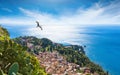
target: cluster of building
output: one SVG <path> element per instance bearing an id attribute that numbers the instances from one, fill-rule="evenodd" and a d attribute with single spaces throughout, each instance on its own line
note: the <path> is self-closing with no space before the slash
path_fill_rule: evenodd
<path id="1" fill-rule="evenodd" d="M 79 65 L 72 63 L 67 62 L 64 57 L 60 55 L 56 52 L 41 52 L 41 54 L 40 52 L 38 56 L 37 54 L 37 56 L 40 61 L 41 66 L 45 67 L 46 72 L 49 74 L 56 75 L 85 75 L 89 73 L 91 75 L 90 73 L 90 69 L 87 68 L 87 70 L 85 67 L 84 72 L 85 73 L 79 73 L 78 74 L 77 69 L 81 69 L 81 67 Z"/>
<path id="2" fill-rule="evenodd" d="M 81 66 L 74 63 L 71 63 L 66 61 L 65 57 L 64 57 L 61 55 L 56 51 L 52 52 L 41 52 L 36 55 L 40 62 L 40 65 L 45 68 L 45 69 L 48 74 L 55 75 L 99 75 L 97 74 L 92 74 L 89 68 L 85 67 L 79 67 Z M 29 41 L 33 39 L 31 38 L 29 39 L 22 39 L 22 43 L 21 41 L 22 44 L 27 46 L 30 50 L 31 51 L 35 51 L 33 50 L 38 49 L 43 48 L 39 45 L 35 45 Z M 80 74 L 78 71 L 78 69 L 82 71 Z M 66 48 L 70 47 L 72 46 L 66 46 Z"/>

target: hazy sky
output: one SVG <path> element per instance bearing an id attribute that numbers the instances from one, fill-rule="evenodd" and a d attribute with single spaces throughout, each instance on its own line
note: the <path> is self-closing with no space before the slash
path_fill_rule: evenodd
<path id="1" fill-rule="evenodd" d="M 80 31 L 85 31 L 77 29 L 78 26 L 87 25 L 91 26 L 92 25 L 120 25 L 120 0 L 0 0 L 0 24 L 1 24 L 4 26 L 16 27 L 23 26 L 23 28 L 18 30 L 22 30 L 25 32 L 21 32 L 21 34 L 32 35 L 40 37 L 40 36 L 47 37 L 54 40 L 65 40 L 71 38 L 77 37 L 79 38 L 78 34 L 74 34 L 77 33 Z M 35 22 L 36 20 L 40 22 L 40 24 L 44 27 L 42 28 L 45 30 L 41 31 L 35 27 Z M 65 34 L 60 34 L 63 33 Z M 36 34 L 35 32 L 36 30 Z M 41 35 L 38 35 L 39 34 Z M 72 35 L 74 36 L 71 36 Z"/>

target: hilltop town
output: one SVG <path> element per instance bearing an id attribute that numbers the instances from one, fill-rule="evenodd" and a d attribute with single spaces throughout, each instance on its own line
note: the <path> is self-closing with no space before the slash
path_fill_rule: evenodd
<path id="1" fill-rule="evenodd" d="M 39 60 L 40 63 L 42 67 L 44 67 L 46 72 L 49 74 L 54 75 L 100 75 L 97 73 L 93 73 L 95 74 L 91 73 L 91 72 L 89 68 L 87 67 L 81 67 L 81 66 L 74 63 L 67 62 L 66 59 L 57 52 L 56 51 L 54 52 L 42 52 L 37 55 L 36 55 Z M 78 69 L 82 71 L 81 74 L 78 70 Z"/>
<path id="2" fill-rule="evenodd" d="M 50 40 L 46 38 L 39 39 L 35 37 L 31 36 L 26 36 L 24 37 L 19 37 L 14 39 L 12 39 L 16 42 L 22 45 L 22 46 L 26 46 L 28 48 L 28 52 L 34 54 L 38 59 L 41 66 L 45 68 L 45 70 L 48 74 L 55 75 L 106 75 L 106 74 L 100 66 L 90 61 L 88 57 L 85 54 L 84 48 L 83 46 L 75 45 L 65 45 L 53 42 Z"/>
<path id="3" fill-rule="evenodd" d="M 69 75 L 80 75 L 80 73 L 77 73 L 77 68 L 80 68 L 80 66 L 76 64 L 67 62 L 64 57 L 60 55 L 56 52 L 41 52 L 41 54 L 40 52 L 38 56 L 37 54 L 37 56 L 40 61 L 41 66 L 45 67 L 46 72 L 49 74 L 58 75 L 56 74 L 64 75 L 68 74 Z"/>

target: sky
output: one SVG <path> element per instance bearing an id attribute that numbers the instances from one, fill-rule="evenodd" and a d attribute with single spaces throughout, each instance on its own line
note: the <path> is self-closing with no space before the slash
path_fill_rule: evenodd
<path id="1" fill-rule="evenodd" d="M 120 25 L 120 1 L 118 0 L 0 0 L 0 24 L 5 27 L 9 27 L 10 31 L 12 32 L 13 28 L 16 28 L 16 33 L 19 29 L 20 32 L 17 32 L 21 35 L 27 35 L 41 37 L 46 37 L 56 41 L 61 40 L 59 41 L 64 41 L 68 39 L 78 38 L 81 37 L 77 34 L 81 31 L 86 31 L 82 29 L 78 29 L 79 26 L 85 26 L 104 25 Z M 39 21 L 43 28 L 43 31 L 41 31 L 37 28 L 36 27 L 35 21 Z M 11 35 L 15 35 L 16 34 L 11 33 Z"/>

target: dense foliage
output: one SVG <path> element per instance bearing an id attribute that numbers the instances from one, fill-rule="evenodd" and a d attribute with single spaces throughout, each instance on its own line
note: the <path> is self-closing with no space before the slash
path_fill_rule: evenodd
<path id="1" fill-rule="evenodd" d="M 10 39 L 9 36 L 9 35 L 8 31 L 4 28 L 3 29 L 0 25 L 0 40 Z"/>
<path id="2" fill-rule="evenodd" d="M 37 54 L 42 51 L 57 51 L 66 58 L 68 62 L 75 63 L 81 66 L 82 67 L 88 67 L 90 68 L 92 73 L 96 72 L 100 75 L 106 75 L 106 74 L 102 68 L 98 65 L 90 61 L 88 57 L 85 55 L 84 48 L 83 46 L 75 45 L 69 45 L 65 46 L 62 44 L 55 43 L 50 40 L 45 38 L 41 39 L 36 38 L 36 37 L 31 36 L 28 36 L 24 37 L 20 37 L 13 39 L 14 41 L 24 46 L 25 46 L 24 43 L 26 43 L 26 47 L 28 43 L 32 44 L 32 47 L 33 48 L 29 47 L 29 51 L 34 53 Z"/>
<path id="3" fill-rule="evenodd" d="M 11 65 L 15 62 L 17 62 L 19 66 L 19 71 L 18 69 L 17 75 L 46 75 L 46 73 L 45 73 L 43 68 L 41 68 L 38 60 L 36 57 L 30 54 L 26 51 L 27 49 L 26 47 L 22 47 L 22 46 L 14 42 L 10 39 L 9 38 L 9 34 L 6 29 L 5 29 L 1 27 L 0 28 L 0 70 L 6 74 L 8 74 L 8 71 Z"/>

